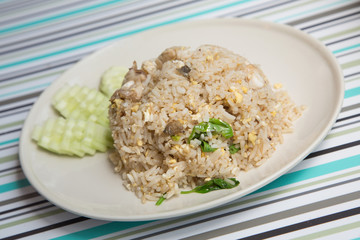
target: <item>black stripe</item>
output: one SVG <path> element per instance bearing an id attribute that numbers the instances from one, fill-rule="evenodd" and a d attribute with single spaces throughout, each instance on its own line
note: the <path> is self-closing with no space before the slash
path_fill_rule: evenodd
<path id="1" fill-rule="evenodd" d="M 47 0 L 31 0 L 33 1 L 28 0 L 26 1 L 20 0 L 18 3 L 13 1 L 11 1 L 7 3 L 1 3 L 0 12 L 0 13 L 3 12 L 9 13 L 10 11 L 14 10 L 18 12 L 22 9 L 20 8 L 26 8 L 29 6 L 33 6 L 42 2 L 44 2 Z M 5 6 L 8 5 L 10 6 Z"/>
<path id="2" fill-rule="evenodd" d="M 360 70 L 359 72 L 351 73 L 353 74 L 344 75 L 344 78 L 347 78 L 355 76 L 360 74 Z"/>
<path id="3" fill-rule="evenodd" d="M 355 51 L 347 52 L 345 53 L 340 55 L 336 55 L 336 58 L 340 58 L 348 55 L 354 54 L 360 52 L 360 50 L 353 50 Z"/>
<path id="4" fill-rule="evenodd" d="M 6 240 L 10 240 L 17 239 L 25 237 L 36 234 L 54 229 L 59 228 L 73 224 L 81 222 L 88 220 L 88 218 L 82 217 L 78 217 L 65 221 L 50 225 L 40 228 L 18 234 L 5 238 Z"/>
<path id="5" fill-rule="evenodd" d="M 12 102 L 18 101 L 25 98 L 35 98 L 39 97 L 39 96 L 43 91 L 43 89 L 39 89 L 34 92 L 28 93 L 23 95 L 17 96 L 13 96 L 12 98 L 8 98 L 8 99 L 2 101 L 2 104 L 6 105 L 7 104 L 14 103 Z"/>
<path id="6" fill-rule="evenodd" d="M 10 199 L 4 200 L 0 202 L 0 206 L 2 206 L 16 202 L 25 200 L 31 198 L 32 198 L 40 196 L 37 192 L 32 192 L 34 193 L 24 194 L 26 195 L 21 195 L 21 196 Z"/>
<path id="7" fill-rule="evenodd" d="M 305 221 L 284 227 L 265 232 L 258 234 L 250 236 L 243 238 L 239 238 L 242 240 L 255 240 L 269 238 L 277 236 L 291 232 L 322 224 L 337 220 L 356 215 L 360 213 L 360 207 L 358 207 L 335 213 L 317 218 Z"/>
<path id="8" fill-rule="evenodd" d="M 0 110 L 0 114 L 3 113 L 5 113 L 13 110 L 17 110 L 21 108 L 28 107 L 32 106 L 34 104 L 32 103 L 27 103 L 29 104 L 25 104 L 18 106 L 9 108 L 2 110 Z"/>
<path id="9" fill-rule="evenodd" d="M 340 128 L 351 125 L 357 123 L 359 123 L 360 121 L 360 120 L 358 120 L 348 123 L 340 125 L 334 126 L 332 129 L 332 130 Z"/>
<path id="10" fill-rule="evenodd" d="M 35 202 L 30 204 L 24 205 L 23 206 L 11 209 L 1 212 L 0 211 L 0 216 L 3 214 L 5 214 L 20 210 L 26 208 L 35 206 L 46 203 L 50 203 L 46 200 L 42 200 L 42 201 Z M 0 221 L 8 220 L 9 219 L 23 215 L 33 212 L 39 211 L 52 207 L 54 207 L 55 206 L 51 204 L 49 205 L 38 208 L 26 211 L 18 214 L 14 214 L 14 215 L 3 218 L 0 218 Z"/>
<path id="11" fill-rule="evenodd" d="M 0 148 L 0 150 L 4 150 L 16 147 L 20 146 L 18 145 L 20 144 L 16 143 L 15 144 Z"/>
<path id="12" fill-rule="evenodd" d="M 338 118 L 336 122 L 340 122 L 346 120 L 348 120 L 352 118 L 359 117 L 360 116 L 360 112 L 359 114 L 357 114 L 346 117 L 339 119 Z"/>
<path id="13" fill-rule="evenodd" d="M 16 165 L 18 166 L 14 166 L 9 168 L 2 169 L 1 168 L 0 173 L 8 172 L 7 171 L 15 170 L 20 168 L 20 165 Z"/>
<path id="14" fill-rule="evenodd" d="M 333 27 L 339 25 L 351 22 L 358 19 L 359 18 L 351 18 L 353 19 L 348 19 L 344 21 L 342 21 L 335 23 L 327 25 L 323 27 L 314 29 L 315 30 L 305 31 L 308 33 L 313 33 L 317 31 L 322 30 Z"/>
<path id="15" fill-rule="evenodd" d="M 2 118 L 10 116 L 21 113 L 27 112 L 32 108 L 29 108 L 20 110 L 16 111 L 13 111 L 13 112 L 1 115 L 0 118 Z M 4 110 L 5 111 L 8 109 Z"/>
<path id="16" fill-rule="evenodd" d="M 4 135 L 12 133 L 21 131 L 22 128 L 16 128 L 18 129 L 14 129 L 4 132 L 0 133 L 0 137 L 2 135 Z"/>
<path id="17" fill-rule="evenodd" d="M 342 20 L 342 19 L 354 16 L 360 13 L 360 11 L 359 11 L 352 13 L 338 17 L 328 20 L 314 24 L 304 27 L 303 27 L 299 29 L 304 30 L 315 27 L 325 24 L 333 22 L 338 20 Z M 341 12 L 342 9 L 333 9 L 336 11 L 331 10 L 333 14 L 334 13 L 338 13 Z M 358 3 L 354 4 L 351 4 L 355 7 L 357 7 Z M 348 6 L 344 6 L 345 10 L 346 10 L 350 7 Z M 327 13 L 326 15 L 328 16 L 332 14 Z M 324 13 L 321 13 L 321 15 L 324 15 Z M 295 23 L 292 25 L 296 25 Z"/>
<path id="18" fill-rule="evenodd" d="M 86 29 L 86 30 L 79 31 L 61 36 L 57 36 L 51 39 L 31 44 L 17 48 L 0 52 L 0 54 L 7 54 L 11 53 L 28 48 L 34 47 L 50 43 L 56 41 L 62 41 L 65 39 L 83 34 L 97 30 L 128 22 L 137 19 L 140 17 L 144 17 L 156 14 L 176 8 L 191 4 L 198 1 L 194 0 L 189 2 L 184 3 L 180 3 L 176 5 L 145 13 L 139 13 L 138 15 L 130 17 L 120 20 L 109 23 L 102 24 L 102 25 Z M 79 27 L 88 26 L 94 23 L 98 24 L 104 21 L 109 20 L 119 15 L 126 15 L 139 12 L 140 11 L 159 6 L 158 4 L 155 4 L 150 7 L 145 7 L 138 9 L 136 9 L 123 13 L 120 12 L 113 16 L 91 21 L 81 24 L 76 25 L 72 25 L 71 27 L 56 31 L 57 32 L 49 32 L 44 35 L 39 35 L 29 38 L 19 40 L 21 41 L 16 41 L 9 44 L 0 46 L 1 48 L 5 48 L 8 46 L 13 46 L 18 43 L 25 42 L 36 39 L 41 39 L 42 37 L 60 33 L 79 28 Z M 166 2 L 172 2 L 171 0 Z"/>
<path id="19" fill-rule="evenodd" d="M 71 57 L 67 57 L 63 59 L 51 61 L 49 61 L 45 64 L 41 64 L 40 66 L 34 66 L 30 67 L 20 70 L 16 70 L 12 72 L 5 74 L 1 75 L 4 77 L 0 78 L 0 83 L 13 80 L 14 79 L 22 77 L 28 77 L 33 74 L 39 73 L 50 70 L 59 68 L 64 67 L 68 68 L 70 65 L 75 63 L 85 56 L 91 53 L 91 51 L 88 51 L 88 52 L 74 56 Z"/>
<path id="20" fill-rule="evenodd" d="M 360 36 L 360 34 L 356 35 L 349 37 L 339 40 L 333 41 L 335 42 L 326 43 L 325 45 L 327 46 L 338 43 L 340 42 L 349 40 Z"/>
<path id="21" fill-rule="evenodd" d="M 359 178 L 352 179 L 322 187 L 295 194 L 266 202 L 243 208 L 213 216 L 192 222 L 170 228 L 153 233 L 141 236 L 142 237 L 133 238 L 133 240 L 138 240 L 151 237 L 162 234 L 181 229 L 199 224 L 229 216 L 250 210 L 256 208 L 268 205 L 274 203 L 294 198 L 320 191 L 325 189 L 334 187 L 338 186 L 359 180 L 360 180 L 360 176 Z M 238 206 L 236 202 L 232 204 L 227 205 L 229 206 L 227 207 L 231 207 Z M 199 214 L 204 215 L 208 213 L 206 212 L 204 212 Z M 189 217 L 185 217 L 186 220 Z M 327 200 L 322 200 L 325 201 Z"/>
<path id="22" fill-rule="evenodd" d="M 306 160 L 310 159 L 311 158 L 317 157 L 321 155 L 327 154 L 333 152 L 341 150 L 348 148 L 349 148 L 360 145 L 360 140 L 356 141 L 348 143 L 341 145 L 336 146 L 331 148 L 329 148 L 315 152 L 309 154 L 305 159 Z"/>

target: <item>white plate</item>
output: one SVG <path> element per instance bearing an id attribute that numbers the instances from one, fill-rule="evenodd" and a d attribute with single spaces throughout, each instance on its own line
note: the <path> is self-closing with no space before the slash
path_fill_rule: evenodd
<path id="1" fill-rule="evenodd" d="M 344 91 L 342 73 L 332 54 L 320 43 L 304 33 L 287 26 L 260 21 L 235 19 L 213 19 L 175 24 L 144 32 L 119 41 L 85 58 L 67 71 L 49 87 L 45 90 L 33 107 L 23 128 L 20 145 L 20 160 L 25 175 L 36 190 L 51 202 L 64 209 L 77 214 L 98 219 L 127 221 L 158 219 L 183 215 L 215 207 L 250 193 L 267 184 L 287 172 L 312 151 L 323 139 L 335 121 L 341 107 Z M 109 67 L 113 65 L 131 66 L 133 59 L 138 62 L 158 56 L 165 48 L 176 45 L 190 46 L 194 48 L 203 44 L 216 44 L 227 48 L 260 65 L 272 83 L 281 83 L 297 104 L 306 105 L 307 109 L 295 125 L 295 132 L 285 136 L 285 142 L 277 150 L 273 157 L 260 167 L 239 176 L 241 184 L 237 189 L 217 191 L 206 194 L 195 194 L 183 195 L 165 202 L 160 206 L 155 206 L 154 202 L 142 204 L 133 193 L 124 189 L 119 175 L 114 174 L 113 169 L 105 154 L 97 154 L 93 157 L 86 157 L 82 159 L 58 156 L 39 149 L 31 139 L 31 132 L 35 125 L 56 114 L 50 105 L 50 100 L 56 91 L 66 82 L 82 84 L 91 87 L 98 87 L 100 76 Z"/>

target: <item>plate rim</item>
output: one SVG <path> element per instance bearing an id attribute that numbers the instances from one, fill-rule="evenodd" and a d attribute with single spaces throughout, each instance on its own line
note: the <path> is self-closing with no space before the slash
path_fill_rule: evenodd
<path id="1" fill-rule="evenodd" d="M 182 216 L 203 211 L 208 210 L 240 198 L 259 189 L 280 177 L 294 167 L 313 151 L 312 150 L 321 143 L 333 126 L 340 112 L 344 98 L 344 84 L 342 71 L 335 57 L 325 45 L 313 37 L 293 27 L 287 25 L 261 20 L 233 18 L 218 18 L 214 19 L 190 20 L 171 24 L 155 28 L 131 35 L 127 37 L 121 38 L 105 46 L 98 49 L 81 59 L 75 64 L 68 68 L 43 91 L 35 102 L 28 114 L 24 122 L 19 141 L 19 159 L 22 170 L 26 178 L 35 190 L 51 203 L 69 212 L 94 219 L 113 221 L 138 221 L 155 220 Z M 331 65 L 338 89 L 337 93 L 336 106 L 332 112 L 330 120 L 324 128 L 319 136 L 299 156 L 288 163 L 274 174 L 267 176 L 253 185 L 242 191 L 242 194 L 236 194 L 236 192 L 230 194 L 213 200 L 200 206 L 190 207 L 183 209 L 177 209 L 148 215 L 122 216 L 115 218 L 109 218 L 105 216 L 93 214 L 89 214 L 73 209 L 54 199 L 46 193 L 41 185 L 31 173 L 31 169 L 27 169 L 26 160 L 23 143 L 25 142 L 25 133 L 29 125 L 28 121 L 34 113 L 34 109 L 39 105 L 46 91 L 50 88 L 63 80 L 64 76 L 70 73 L 86 60 L 91 58 L 95 58 L 104 51 L 107 51 L 126 39 L 131 39 L 133 36 L 151 34 L 182 25 L 205 24 L 220 23 L 224 23 L 252 25 L 264 25 L 268 27 L 272 27 L 300 37 L 313 45 L 324 55 Z"/>

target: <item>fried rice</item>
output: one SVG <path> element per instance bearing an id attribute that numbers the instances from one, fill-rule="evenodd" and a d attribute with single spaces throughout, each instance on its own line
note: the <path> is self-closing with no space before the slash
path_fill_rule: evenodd
<path id="1" fill-rule="evenodd" d="M 280 84 L 271 85 L 261 69 L 241 56 L 221 47 L 210 45 L 203 45 L 195 49 L 179 46 L 167 48 L 157 58 L 144 61 L 140 68 L 134 63 L 125 77 L 122 87 L 116 91 L 110 99 L 109 116 L 115 150 L 109 156 L 116 172 L 120 174 L 127 189 L 134 192 L 142 201 L 155 201 L 164 196 L 168 199 L 179 194 L 181 189 L 195 187 L 210 179 L 236 177 L 242 172 L 259 166 L 273 154 L 277 146 L 283 142 L 283 134 L 292 132 L 293 121 L 301 115 L 301 107 L 295 105 Z M 200 139 L 188 139 L 195 126 L 214 118 L 228 123 L 233 131 L 233 137 L 227 139 L 219 134 L 208 134 Z M 216 151 L 204 152 L 200 146 L 203 139 Z M 229 146 L 236 146 L 237 152 L 232 154 Z"/>

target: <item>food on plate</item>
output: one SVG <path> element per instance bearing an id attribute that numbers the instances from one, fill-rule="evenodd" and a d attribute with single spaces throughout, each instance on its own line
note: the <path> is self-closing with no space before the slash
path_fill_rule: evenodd
<path id="1" fill-rule="evenodd" d="M 45 121 L 44 125 L 37 125 L 32 132 L 32 139 L 41 147 L 52 152 L 66 155 L 82 157 L 86 154 L 90 155 L 94 155 L 97 151 L 102 152 L 106 152 L 108 148 L 112 146 L 113 142 L 111 136 L 110 129 L 94 122 L 78 119 L 65 119 L 61 117 L 56 118 L 51 118 Z"/>
<path id="2" fill-rule="evenodd" d="M 104 126 L 109 126 L 109 122 L 107 114 L 108 111 L 109 99 L 97 90 L 83 86 L 75 85 L 65 85 L 56 93 L 53 99 L 52 105 L 60 114 L 66 118 L 79 119 L 87 120 L 95 122 Z"/>
<path id="3" fill-rule="evenodd" d="M 109 126 L 108 111 L 109 99 L 100 92 L 95 89 L 77 85 L 65 85 L 55 94 L 52 100 L 52 106 L 60 113 L 61 117 L 47 119 L 42 125 L 36 125 L 32 133 L 32 139 L 41 147 L 47 150 L 58 154 L 82 157 L 86 155 L 93 155 L 98 151 L 103 152 L 112 147 L 113 143 Z"/>
<path id="4" fill-rule="evenodd" d="M 99 89 L 107 98 L 110 98 L 116 89 L 120 88 L 122 85 L 123 79 L 129 69 L 122 66 L 112 66 L 104 72 L 101 78 Z"/>
<path id="5" fill-rule="evenodd" d="M 250 63 L 247 59 L 221 47 L 210 45 L 203 45 L 194 50 L 180 46 L 167 48 L 157 58 L 144 61 L 139 67 L 135 61 L 125 77 L 121 88 L 115 91 L 110 100 L 109 118 L 115 149 L 109 156 L 116 172 L 120 174 L 127 189 L 134 192 L 142 201 L 157 201 L 157 206 L 163 201 L 181 193 L 181 189 L 195 189 L 199 186 L 208 184 L 212 186 L 219 178 L 229 184 L 238 185 L 236 178 L 240 172 L 259 166 L 272 155 L 278 145 L 283 142 L 283 134 L 292 132 L 293 121 L 301 115 L 301 108 L 295 105 L 286 92 L 281 89 L 281 85 L 271 86 L 267 78 L 257 65 Z"/>
<path id="6" fill-rule="evenodd" d="M 181 191 L 181 194 L 196 193 L 206 193 L 217 190 L 224 189 L 230 189 L 235 187 L 239 185 L 240 182 L 238 181 L 234 178 L 222 179 L 217 178 L 215 179 L 210 180 L 206 182 L 205 183 L 205 184 L 198 186 L 191 190 L 187 191 Z"/>

